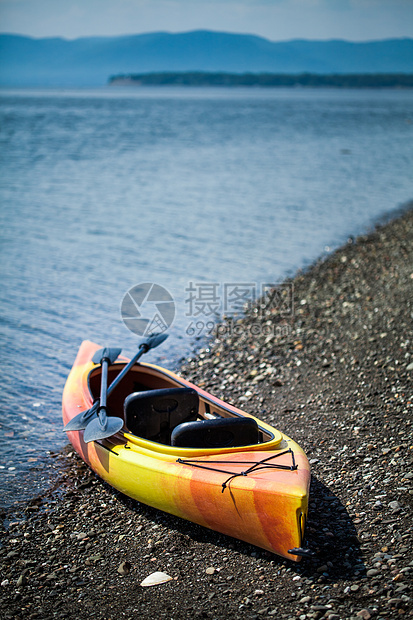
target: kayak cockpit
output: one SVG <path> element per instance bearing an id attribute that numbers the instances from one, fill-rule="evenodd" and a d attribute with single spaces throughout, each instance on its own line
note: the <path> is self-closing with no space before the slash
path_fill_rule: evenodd
<path id="1" fill-rule="evenodd" d="M 256 445 L 274 441 L 275 437 L 269 426 L 265 428 L 252 417 L 244 415 L 233 407 L 183 381 L 175 380 L 157 367 L 139 364 L 134 367 L 108 398 L 108 414 L 124 419 L 125 433 L 159 444 L 181 448 L 194 448 L 213 449 Z M 101 367 L 96 367 L 88 374 L 88 385 L 93 401 L 99 396 L 101 372 Z M 108 369 L 109 383 L 113 381 L 122 369 L 124 364 L 114 364 Z"/>
<path id="2" fill-rule="evenodd" d="M 215 416 L 208 419 L 201 418 L 199 414 L 199 396 L 197 390 L 189 387 L 180 387 L 145 391 L 132 393 L 125 399 L 124 408 L 124 414 L 126 425 L 130 432 L 140 437 L 163 444 L 185 448 L 217 448 L 245 446 L 260 443 L 258 424 L 253 418 L 241 417 L 227 417 Z"/>
<path id="3" fill-rule="evenodd" d="M 196 390 L 185 387 L 173 387 L 160 389 L 134 392 L 128 395 L 124 402 L 124 418 L 126 426 L 132 434 L 149 440 L 168 445 L 172 445 L 171 440 L 171 434 L 179 425 L 189 423 L 197 420 L 199 415 L 199 398 Z"/>

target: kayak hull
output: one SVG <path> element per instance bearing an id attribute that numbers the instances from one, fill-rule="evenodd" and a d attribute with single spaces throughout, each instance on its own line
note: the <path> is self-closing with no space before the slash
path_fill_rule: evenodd
<path id="1" fill-rule="evenodd" d="M 301 557 L 292 551 L 302 547 L 308 504 L 310 469 L 305 453 L 292 439 L 254 417 L 267 441 L 256 445 L 220 449 L 180 448 L 161 444 L 135 436 L 126 428 L 108 439 L 85 443 L 83 439 L 83 431 L 68 431 L 68 438 L 79 455 L 98 475 L 119 491 L 147 505 L 257 546 L 292 560 L 299 561 Z M 91 407 L 95 398 L 99 369 L 90 359 L 100 346 L 86 340 L 81 346 L 63 391 L 63 421 L 65 425 L 78 413 Z M 138 364 L 130 372 L 154 387 L 190 387 L 197 390 L 202 408 L 215 411 L 220 415 L 253 417 L 202 390 L 168 370 L 151 364 Z M 112 399 L 113 415 L 121 415 L 120 396 Z M 112 378 L 123 368 L 127 360 L 111 365 Z"/>

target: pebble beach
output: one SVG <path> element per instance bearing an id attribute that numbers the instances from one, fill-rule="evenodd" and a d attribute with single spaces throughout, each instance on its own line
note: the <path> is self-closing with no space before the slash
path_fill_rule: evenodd
<path id="1" fill-rule="evenodd" d="M 296 563 L 140 504 L 116 492 L 93 474 L 69 447 L 51 456 L 50 477 L 55 481 L 48 492 L 3 514 L 0 544 L 0 618 L 18 620 L 143 618 L 177 620 L 209 618 L 214 620 L 276 618 L 298 620 L 383 619 L 412 616 L 413 531 L 413 203 L 398 217 L 353 240 L 284 284 L 278 294 L 249 310 L 235 325 L 231 319 L 221 325 L 213 341 L 192 359 L 183 360 L 180 374 L 197 385 L 278 428 L 303 446 L 310 461 L 312 474 L 306 544 L 314 555 Z M 159 572 L 166 573 L 165 582 L 149 587 L 140 585 L 146 577 Z"/>

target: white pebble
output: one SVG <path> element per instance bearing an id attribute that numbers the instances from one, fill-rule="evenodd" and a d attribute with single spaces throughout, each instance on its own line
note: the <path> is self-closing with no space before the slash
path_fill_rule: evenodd
<path id="1" fill-rule="evenodd" d="M 163 572 L 154 572 L 147 577 L 142 581 L 140 585 L 144 587 L 152 586 L 161 584 L 169 581 L 173 579 L 167 574 Z"/>

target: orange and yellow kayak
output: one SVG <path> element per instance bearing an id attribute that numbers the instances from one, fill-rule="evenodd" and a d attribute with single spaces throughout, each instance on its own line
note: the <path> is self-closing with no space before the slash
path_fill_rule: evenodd
<path id="1" fill-rule="evenodd" d="M 306 552 L 302 549 L 308 506 L 310 470 L 306 454 L 293 440 L 264 422 L 219 399 L 164 368 L 148 363 L 136 363 L 110 395 L 107 403 L 109 415 L 123 418 L 124 427 L 110 438 L 84 443 L 84 430 L 67 432 L 69 440 L 82 459 L 102 478 L 121 492 L 145 504 L 296 561 Z M 93 363 L 92 358 L 100 346 L 89 341 L 83 341 L 63 391 L 63 419 L 64 425 L 81 412 L 90 408 L 99 396 L 101 366 Z M 128 360 L 121 358 L 108 368 L 108 379 L 111 383 L 125 366 Z M 178 415 L 179 407 L 187 410 Z M 238 435 L 238 442 L 232 437 Z"/>

